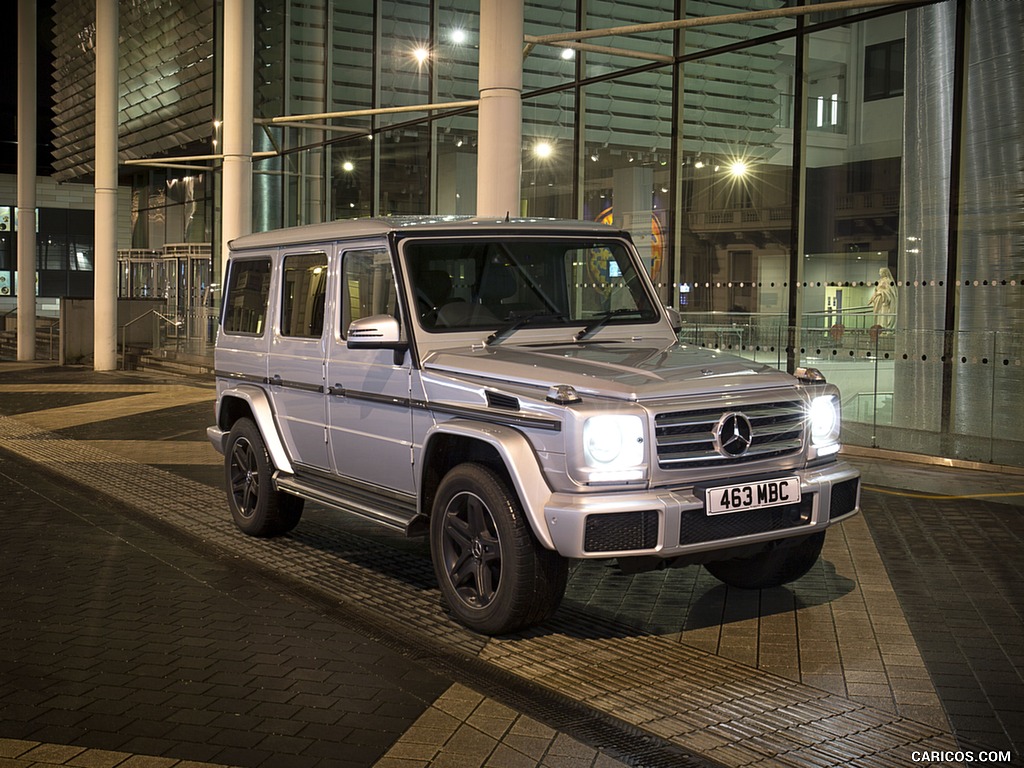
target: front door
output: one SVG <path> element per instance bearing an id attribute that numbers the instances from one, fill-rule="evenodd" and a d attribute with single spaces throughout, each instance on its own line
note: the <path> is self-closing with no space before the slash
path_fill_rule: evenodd
<path id="1" fill-rule="evenodd" d="M 329 343 L 327 366 L 329 443 L 335 473 L 348 481 L 389 488 L 402 494 L 414 492 L 412 461 L 412 423 L 410 405 L 410 355 L 396 364 L 394 351 L 387 349 L 349 349 L 345 343 L 349 323 L 360 318 L 384 314 L 398 316 L 397 290 L 390 253 L 385 245 L 369 245 L 362 247 L 350 247 L 341 254 L 341 276 L 337 301 L 339 321 Z"/>

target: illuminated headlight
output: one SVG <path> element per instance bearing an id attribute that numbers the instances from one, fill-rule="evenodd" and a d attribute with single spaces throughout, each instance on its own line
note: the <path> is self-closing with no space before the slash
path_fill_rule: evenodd
<path id="1" fill-rule="evenodd" d="M 811 432 L 811 443 L 818 456 L 823 456 L 838 452 L 840 448 L 839 441 L 841 426 L 841 419 L 840 404 L 838 398 L 833 395 L 823 395 L 812 398 L 809 416 Z"/>
<path id="2" fill-rule="evenodd" d="M 589 476 L 590 482 L 624 482 L 643 479 L 645 454 L 643 421 L 640 417 L 629 415 L 607 415 L 592 417 L 586 420 L 583 430 L 583 446 L 586 465 L 590 468 Z"/>

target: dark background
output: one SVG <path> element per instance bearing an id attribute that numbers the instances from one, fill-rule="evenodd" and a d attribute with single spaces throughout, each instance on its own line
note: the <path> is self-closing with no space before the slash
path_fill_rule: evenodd
<path id="1" fill-rule="evenodd" d="M 9 3 L 7 17 L 0 20 L 0 98 L 0 173 L 17 173 L 17 92 L 18 70 L 17 31 L 17 3 Z M 52 90 L 52 68 L 53 64 L 52 45 L 52 6 L 48 0 L 37 3 L 37 174 L 45 176 L 51 175 L 51 145 L 53 133 Z"/>

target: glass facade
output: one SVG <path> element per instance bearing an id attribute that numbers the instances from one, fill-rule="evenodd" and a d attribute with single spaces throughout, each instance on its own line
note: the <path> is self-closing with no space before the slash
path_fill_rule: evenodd
<path id="1" fill-rule="evenodd" d="M 848 443 L 1024 466 L 1024 442 L 1001 428 L 1024 394 L 1024 244 L 1021 73 L 1024 57 L 1013 30 L 1024 28 L 1024 4 L 1013 0 L 943 0 L 918 7 L 888 7 L 705 23 L 716 16 L 796 6 L 785 0 L 649 0 L 645 2 L 526 0 L 525 35 L 662 23 L 661 29 L 524 48 L 521 215 L 600 219 L 630 230 L 665 301 L 683 313 L 683 341 L 722 348 L 780 367 L 815 365 L 843 389 Z M 278 155 L 254 160 L 254 230 L 370 215 L 474 213 L 476 204 L 477 114 L 473 108 L 362 114 L 269 126 L 272 117 L 400 108 L 477 98 L 479 3 L 474 0 L 257 0 L 254 147 Z M 663 26 L 685 18 L 689 27 Z"/>

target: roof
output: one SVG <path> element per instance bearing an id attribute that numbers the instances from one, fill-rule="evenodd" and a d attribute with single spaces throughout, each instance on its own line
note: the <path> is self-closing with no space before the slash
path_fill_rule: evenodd
<path id="1" fill-rule="evenodd" d="M 543 233 L 586 234 L 606 237 L 621 234 L 621 229 L 594 222 L 558 219 L 511 219 L 452 216 L 416 217 L 402 216 L 397 217 L 365 218 L 335 221 L 270 231 L 241 236 L 229 242 L 232 251 L 348 239 L 382 236 L 393 232 L 433 234 L 449 233 L 462 234 L 481 232 L 516 234 Z"/>

